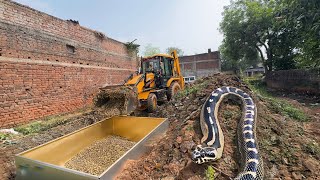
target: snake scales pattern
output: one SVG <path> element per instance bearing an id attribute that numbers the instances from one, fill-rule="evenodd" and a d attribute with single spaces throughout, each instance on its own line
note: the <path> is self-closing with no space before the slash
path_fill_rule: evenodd
<path id="1" fill-rule="evenodd" d="M 200 142 L 206 145 L 205 147 L 199 145 L 192 153 L 192 159 L 195 163 L 200 164 L 221 158 L 224 146 L 224 137 L 217 117 L 218 109 L 225 96 L 234 95 L 240 98 L 242 101 L 243 108 L 242 109 L 244 114 L 239 122 L 237 131 L 238 135 L 238 148 L 241 156 L 240 159 L 240 171 L 235 179 L 244 180 L 259 179 L 263 179 L 263 164 L 262 159 L 259 153 L 258 148 L 255 129 L 256 129 L 256 124 L 257 108 L 254 103 L 252 98 L 246 92 L 234 87 L 221 87 L 212 92 L 212 93 L 203 105 L 200 117 L 200 123 L 203 136 Z"/>

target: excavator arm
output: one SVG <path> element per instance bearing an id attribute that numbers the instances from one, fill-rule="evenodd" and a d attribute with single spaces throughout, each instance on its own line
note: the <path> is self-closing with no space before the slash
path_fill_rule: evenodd
<path id="1" fill-rule="evenodd" d="M 181 72 L 180 68 L 180 64 L 178 56 L 176 50 L 175 50 L 171 52 L 172 57 L 174 57 L 174 70 L 176 74 L 176 75 L 179 79 L 179 84 L 182 90 L 183 88 L 184 90 L 184 79 Z"/>

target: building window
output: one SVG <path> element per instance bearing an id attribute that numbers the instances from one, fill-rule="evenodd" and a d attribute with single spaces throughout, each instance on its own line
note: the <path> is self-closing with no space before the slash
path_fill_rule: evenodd
<path id="1" fill-rule="evenodd" d="M 74 54 L 75 52 L 75 47 L 71 45 L 67 44 L 66 47 L 68 52 Z"/>

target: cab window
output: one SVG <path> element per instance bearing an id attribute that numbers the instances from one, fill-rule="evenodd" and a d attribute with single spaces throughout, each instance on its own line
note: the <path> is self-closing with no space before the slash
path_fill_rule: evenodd
<path id="1" fill-rule="evenodd" d="M 163 60 L 164 70 L 164 76 L 171 77 L 172 75 L 172 59 L 170 58 L 165 58 L 164 56 Z"/>
<path id="2" fill-rule="evenodd" d="M 158 70 L 160 66 L 159 61 L 159 59 L 152 59 L 148 60 L 145 60 L 142 65 L 142 73 L 151 72 L 153 72 L 157 70 L 157 68 Z"/>

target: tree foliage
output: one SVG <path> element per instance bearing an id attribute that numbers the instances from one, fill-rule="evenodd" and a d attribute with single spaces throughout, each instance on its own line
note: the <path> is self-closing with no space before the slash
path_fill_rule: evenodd
<path id="1" fill-rule="evenodd" d="M 319 1 L 317 0 L 237 0 L 231 2 L 231 5 L 225 7 L 223 20 L 220 25 L 220 29 L 224 34 L 224 39 L 220 49 L 223 59 L 222 64 L 222 68 L 224 68 L 236 70 L 257 64 L 260 60 L 263 64 L 267 72 L 275 69 L 289 69 L 296 68 L 297 65 L 302 66 L 306 66 L 311 64 L 318 65 L 314 62 L 318 62 L 319 47 Z"/>
<path id="2" fill-rule="evenodd" d="M 282 4 L 283 8 L 279 13 L 282 20 L 283 26 L 293 29 L 296 33 L 294 39 L 295 47 L 298 55 L 296 59 L 298 66 L 303 67 L 320 67 L 320 14 L 320 0 L 285 0 Z"/>
<path id="3" fill-rule="evenodd" d="M 155 47 L 151 45 L 153 44 L 147 44 L 145 47 L 143 54 L 145 56 L 151 56 L 157 54 L 161 53 L 160 52 L 160 48 L 159 47 Z"/>
<path id="4" fill-rule="evenodd" d="M 166 49 L 166 53 L 169 54 L 174 50 L 176 50 L 176 51 L 178 55 L 179 56 L 183 56 L 184 53 L 182 49 L 175 47 L 169 47 Z"/>

